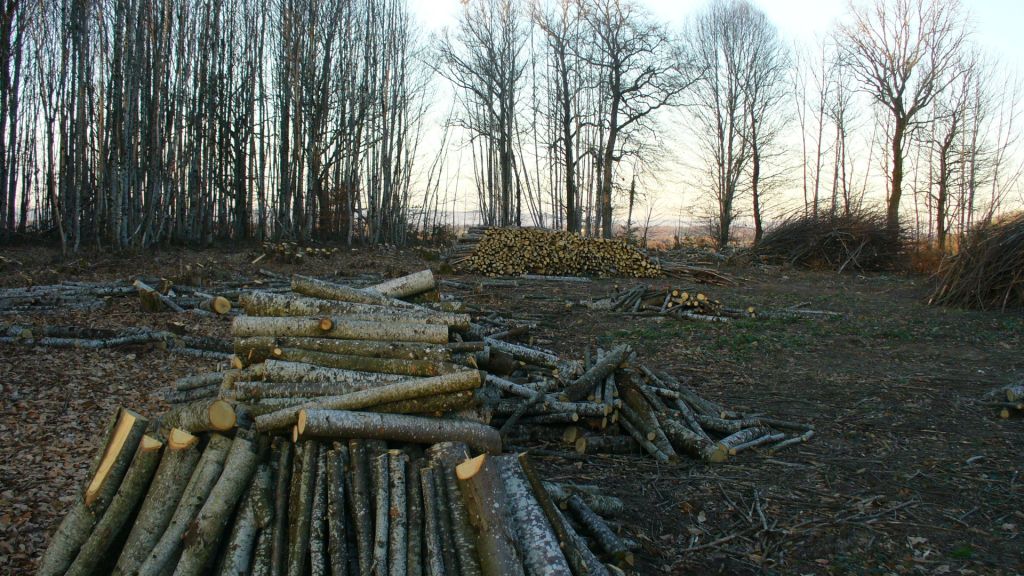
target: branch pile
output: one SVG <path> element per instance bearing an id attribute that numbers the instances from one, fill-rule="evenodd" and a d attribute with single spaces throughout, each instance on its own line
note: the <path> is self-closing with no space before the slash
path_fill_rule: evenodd
<path id="1" fill-rule="evenodd" d="M 938 273 L 939 285 L 928 301 L 932 304 L 973 308 L 1002 310 L 1024 307 L 1024 212 L 1015 216 L 989 224 L 976 227 L 962 243 L 959 253 L 943 262 Z"/>
<path id="2" fill-rule="evenodd" d="M 656 289 L 640 284 L 612 296 L 583 304 L 593 309 L 609 310 L 637 314 L 653 313 L 672 316 L 678 318 L 711 321 L 727 321 L 731 318 L 754 318 L 758 316 L 757 310 L 752 306 L 742 309 L 724 307 L 721 301 L 712 298 L 705 293 L 697 290 L 680 288 Z"/>
<path id="3" fill-rule="evenodd" d="M 533 274 L 557 276 L 653 277 L 662 276 L 659 266 L 635 247 L 619 239 L 587 238 L 567 232 L 530 228 L 473 228 L 460 240 L 450 258 L 450 264 L 464 271 L 493 276 Z"/>
<path id="4" fill-rule="evenodd" d="M 887 228 L 884 214 L 864 212 L 845 215 L 831 215 L 823 213 L 816 215 L 797 214 L 785 219 L 766 232 L 764 236 L 754 249 L 755 254 L 767 262 L 782 263 L 813 269 L 827 269 L 841 272 L 848 269 L 865 271 L 892 269 L 898 264 L 903 252 L 904 240 L 900 234 L 894 234 Z"/>

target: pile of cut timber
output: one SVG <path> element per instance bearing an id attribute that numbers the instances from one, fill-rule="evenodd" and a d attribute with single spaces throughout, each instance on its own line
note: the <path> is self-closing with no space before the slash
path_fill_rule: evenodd
<path id="1" fill-rule="evenodd" d="M 618 537 L 594 508 L 606 513 L 623 509 L 621 500 L 593 494 L 587 487 L 542 483 L 525 455 L 483 453 L 472 458 L 466 445 L 447 441 L 431 445 L 351 438 L 302 439 L 298 443 L 236 427 L 231 405 L 224 404 L 206 421 L 177 418 L 172 414 L 153 422 L 122 408 L 110 422 L 85 482 L 40 561 L 38 575 L 139 574 L 291 574 L 420 575 L 611 574 L 598 556 L 612 563 L 631 563 L 630 543 Z"/>
<path id="2" fill-rule="evenodd" d="M 45 313 L 71 309 L 86 310 L 102 308 L 109 297 L 131 295 L 135 290 L 129 285 L 68 282 L 54 285 L 40 285 L 23 288 L 8 288 L 0 289 L 0 314 Z"/>
<path id="3" fill-rule="evenodd" d="M 1006 419 L 1015 415 L 1019 416 L 1024 414 L 1024 382 L 1019 382 L 997 388 L 988 392 L 984 397 L 987 406 L 998 409 L 998 414 L 1000 418 Z"/>
<path id="4" fill-rule="evenodd" d="M 680 318 L 713 321 L 726 321 L 730 318 L 754 318 L 758 316 L 757 310 L 752 306 L 742 309 L 724 307 L 721 302 L 700 291 L 680 288 L 664 289 L 654 289 L 646 285 L 641 284 L 622 291 L 617 294 L 592 302 L 587 302 L 583 304 L 594 309 L 612 310 L 633 313 L 655 312 Z"/>
<path id="5" fill-rule="evenodd" d="M 306 257 L 312 257 L 324 259 L 328 259 L 337 252 L 337 248 L 323 248 L 307 246 L 303 246 L 291 241 L 276 242 L 264 242 L 262 246 L 263 254 L 252 263 L 256 263 L 269 256 L 278 258 L 286 262 L 295 263 L 302 263 Z"/>
<path id="6" fill-rule="evenodd" d="M 146 345 L 168 350 L 173 353 L 215 360 L 229 360 L 231 356 L 232 346 L 230 341 L 200 336 L 178 335 L 171 332 L 145 328 L 129 327 L 117 330 L 76 326 L 29 326 L 0 324 L 0 343 L 59 348 L 105 349 Z"/>
<path id="7" fill-rule="evenodd" d="M 757 445 L 774 451 L 811 438 L 810 426 L 727 410 L 670 376 L 641 366 L 628 345 L 587 355 L 583 362 L 563 359 L 549 351 L 505 340 L 524 333 L 478 324 L 446 303 L 422 305 L 402 300 L 435 289 L 433 275 L 426 271 L 362 289 L 299 276 L 292 278 L 293 294 L 254 291 L 239 298 L 247 314 L 233 320 L 235 369 L 192 376 L 175 382 L 172 410 L 152 423 L 124 409 L 111 424 L 84 488 L 41 561 L 40 574 L 452 574 L 611 574 L 632 563 L 631 546 L 598 515 L 621 509 L 621 503 L 579 488 L 542 484 L 523 455 L 501 453 L 516 445 L 541 440 L 568 441 L 578 453 L 646 453 L 665 462 L 684 454 L 714 463 Z"/>
<path id="8" fill-rule="evenodd" d="M 663 275 L 661 269 L 637 248 L 619 239 L 586 238 L 569 232 L 529 228 L 473 228 L 459 241 L 449 259 L 451 264 L 464 271 L 494 276 L 533 274 L 558 276 L 655 277 Z"/>

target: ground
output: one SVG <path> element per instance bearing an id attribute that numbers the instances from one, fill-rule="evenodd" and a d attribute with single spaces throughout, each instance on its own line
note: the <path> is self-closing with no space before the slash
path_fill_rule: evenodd
<path id="1" fill-rule="evenodd" d="M 927 307 L 928 279 L 922 276 L 833 274 L 761 266 L 726 270 L 742 279 L 736 288 L 700 287 L 729 306 L 773 309 L 796 305 L 841 313 L 841 317 L 743 320 L 720 324 L 634 316 L 588 309 L 578 303 L 634 284 L 630 281 L 601 280 L 585 283 L 518 282 L 518 286 L 489 286 L 485 278 L 448 275 L 427 251 L 358 250 L 299 265 L 267 261 L 249 264 L 257 252 L 169 251 L 133 256 L 88 256 L 63 264 L 52 250 L 28 248 L 2 252 L 20 263 L 0 273 L 0 285 L 13 286 L 69 280 L 126 279 L 136 274 L 176 277 L 189 265 L 201 264 L 207 278 L 256 277 L 258 268 L 339 278 L 364 274 L 390 276 L 430 266 L 461 285 L 443 289 L 472 306 L 536 324 L 533 341 L 567 356 L 581 358 L 585 346 L 631 342 L 645 363 L 690 379 L 703 395 L 732 408 L 814 423 L 818 433 L 811 441 L 770 457 L 752 452 L 716 466 L 690 462 L 667 465 L 637 457 L 573 457 L 561 446 L 547 445 L 536 460 L 545 477 L 598 484 L 629 504 L 615 526 L 640 544 L 637 574 L 1024 574 L 1024 457 L 1024 419 L 1001 420 L 977 400 L 991 387 L 1024 378 L 1024 314 L 980 312 Z M 212 368 L 214 364 L 147 347 L 93 352 L 0 346 L 0 574 L 28 573 L 83 479 L 99 428 L 117 404 L 145 413 L 159 413 L 165 406 L 149 396 L 179 376 Z M 171 314 L 142 314 L 133 299 L 113 299 L 107 309 L 65 316 L 7 317 L 2 321 L 104 326 L 135 325 L 161 328 L 178 318 Z M 197 320 L 195 333 L 227 336 L 226 320 Z M 692 287 L 685 280 L 649 280 L 654 287 Z"/>

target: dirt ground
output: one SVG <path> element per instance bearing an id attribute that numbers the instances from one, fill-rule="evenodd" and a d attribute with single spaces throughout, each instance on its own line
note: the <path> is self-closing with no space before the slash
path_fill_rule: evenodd
<path id="1" fill-rule="evenodd" d="M 1001 420 L 977 400 L 985 390 L 1024 377 L 1024 316 L 926 307 L 927 279 L 919 276 L 814 273 L 778 268 L 752 267 L 727 271 L 743 278 L 738 288 L 700 287 L 729 306 L 755 306 L 761 311 L 797 305 L 840 313 L 841 317 L 743 320 L 714 324 L 593 311 L 578 303 L 633 284 L 609 279 L 585 283 L 517 282 L 517 286 L 487 286 L 484 278 L 439 274 L 460 284 L 441 288 L 472 307 L 535 324 L 533 341 L 567 356 L 582 357 L 584 346 L 631 342 L 645 363 L 689 379 L 703 395 L 735 409 L 814 423 L 818 434 L 810 442 L 769 457 L 752 451 L 717 466 L 690 462 L 668 465 L 637 457 L 565 457 L 565 447 L 550 445 L 535 459 L 547 478 L 596 483 L 627 502 L 627 511 L 615 520 L 617 529 L 639 543 L 637 574 L 1024 574 L 1024 419 Z M 149 395 L 179 376 L 212 369 L 216 363 L 174 355 L 148 346 L 96 352 L 0 346 L 0 574 L 28 574 L 79 486 L 94 450 L 95 434 L 116 405 L 126 405 L 156 415 L 165 407 Z M 439 263 L 424 251 L 356 250 L 299 266 L 268 261 L 250 265 L 257 252 L 173 251 L 118 257 L 89 255 L 64 263 L 50 249 L 24 248 L 0 252 L 19 263 L 0 272 L 2 287 L 76 280 L 126 279 L 140 274 L 174 278 L 199 264 L 207 280 L 258 276 L 258 268 L 336 278 L 396 275 Z M 104 310 L 60 315 L 2 317 L 0 322 L 70 324 L 99 327 L 146 326 L 160 329 L 177 318 L 172 314 L 141 314 L 133 298 L 112 299 Z M 204 318 L 191 327 L 194 333 L 227 336 L 228 321 Z M 684 280 L 651 280 L 652 287 L 690 287 Z"/>

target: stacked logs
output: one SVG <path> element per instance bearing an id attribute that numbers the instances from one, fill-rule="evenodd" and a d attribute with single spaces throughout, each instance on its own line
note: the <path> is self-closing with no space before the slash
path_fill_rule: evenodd
<path id="1" fill-rule="evenodd" d="M 269 255 L 290 263 L 301 263 L 307 258 L 314 258 L 327 259 L 334 255 L 338 249 L 333 247 L 329 248 L 323 248 L 307 246 L 301 246 L 295 242 L 287 241 L 280 242 L 264 242 L 262 246 L 263 254 L 258 260 L 261 260 Z"/>
<path id="2" fill-rule="evenodd" d="M 585 306 L 596 309 L 619 311 L 636 314 L 654 312 L 679 318 L 721 322 L 733 318 L 756 318 L 758 314 L 757 309 L 750 305 L 744 309 L 725 307 L 720 300 L 714 299 L 702 291 L 680 288 L 673 288 L 665 290 L 654 289 L 646 285 L 641 284 L 631 288 L 623 290 L 614 295 L 592 302 L 584 302 Z"/>
<path id="3" fill-rule="evenodd" d="M 999 417 L 1003 419 L 1007 419 L 1013 416 L 1017 416 L 1024 415 L 1024 382 L 1021 382 L 1013 384 L 1005 385 L 990 391 L 984 395 L 985 404 L 990 407 L 998 410 Z"/>
<path id="4" fill-rule="evenodd" d="M 662 272 L 656 264 L 635 247 L 619 239 L 586 238 L 572 233 L 531 228 L 488 228 L 471 230 L 457 245 L 449 259 L 451 264 L 464 271 L 494 276 L 533 274 L 560 276 L 646 277 L 662 276 Z"/>

